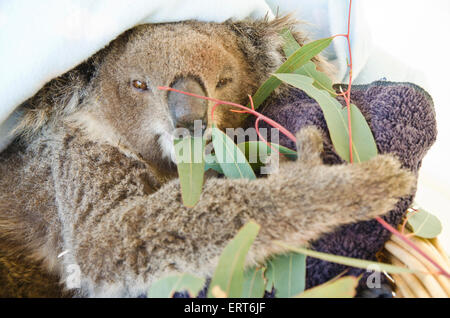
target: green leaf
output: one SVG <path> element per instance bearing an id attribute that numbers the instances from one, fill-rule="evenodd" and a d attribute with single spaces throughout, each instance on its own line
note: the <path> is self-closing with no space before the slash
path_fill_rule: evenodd
<path id="1" fill-rule="evenodd" d="M 299 69 L 294 72 L 293 73 L 310 77 L 314 79 L 313 86 L 320 89 L 327 91 L 331 96 L 336 97 L 337 95 L 333 88 L 333 83 L 331 79 L 324 73 L 317 70 L 316 64 L 310 61 L 305 65 Z"/>
<path id="2" fill-rule="evenodd" d="M 289 56 L 285 63 L 282 64 L 276 73 L 289 73 L 293 72 L 298 69 L 309 61 L 314 57 L 319 54 L 322 50 L 329 46 L 333 38 L 329 37 L 331 38 L 326 38 L 317 40 L 304 45 Z"/>
<path id="3" fill-rule="evenodd" d="M 339 279 L 328 282 L 308 290 L 294 297 L 297 298 L 352 298 L 355 296 L 359 278 L 351 276 L 347 276 Z"/>
<path id="4" fill-rule="evenodd" d="M 282 298 L 291 297 L 300 293 L 304 290 L 305 286 L 306 264 L 306 259 L 305 255 L 296 253 L 289 253 L 289 254 L 277 256 L 277 257 L 268 261 L 267 268 L 265 275 L 268 280 L 266 290 L 271 290 L 273 286 L 275 289 L 275 297 Z"/>
<path id="5" fill-rule="evenodd" d="M 250 180 L 256 179 L 256 176 L 243 153 L 236 145 L 230 137 L 229 137 L 214 125 L 212 127 L 212 138 L 216 159 L 220 166 L 224 174 L 228 178 L 233 179 L 246 178 Z"/>
<path id="6" fill-rule="evenodd" d="M 323 89 L 329 92 L 333 97 L 337 96 L 333 88 L 333 82 L 325 73 L 318 71 L 314 62 L 310 61 L 292 73 L 303 75 L 310 77 L 314 79 L 314 86 L 319 89 Z M 285 42 L 283 49 L 287 57 L 291 55 L 300 48 L 299 44 L 292 35 L 288 29 L 284 29 L 281 34 Z"/>
<path id="7" fill-rule="evenodd" d="M 286 28 L 282 30 L 280 34 L 284 41 L 283 50 L 285 54 L 286 57 L 288 57 L 295 53 L 301 46 L 300 45 L 295 39 L 289 29 Z"/>
<path id="8" fill-rule="evenodd" d="M 424 238 L 428 238 L 429 239 L 437 237 L 442 231 L 442 225 L 439 219 L 435 216 L 421 208 L 417 208 L 417 212 L 410 212 L 412 213 L 408 218 L 407 225 L 410 230 L 417 236 Z"/>
<path id="9" fill-rule="evenodd" d="M 262 298 L 264 294 L 265 289 L 264 268 L 258 268 L 254 267 L 249 269 L 244 272 L 244 280 L 242 298 Z"/>
<path id="10" fill-rule="evenodd" d="M 320 252 L 315 251 L 300 247 L 294 247 L 284 243 L 277 241 L 274 243 L 290 251 L 303 254 L 307 256 L 316 258 L 330 262 L 363 269 L 371 268 L 373 271 L 373 268 L 378 268 L 382 271 L 395 274 L 396 273 L 414 273 L 415 271 L 408 268 L 400 267 L 384 263 L 370 261 L 336 255 Z"/>
<path id="11" fill-rule="evenodd" d="M 205 171 L 209 170 L 210 169 L 214 170 L 219 173 L 223 175 L 223 171 L 220 165 L 217 161 L 217 160 L 216 156 L 212 154 L 207 154 L 209 155 L 205 155 Z"/>
<path id="12" fill-rule="evenodd" d="M 332 142 L 337 153 L 343 160 L 350 161 L 349 146 L 349 138 L 348 123 L 347 108 L 343 106 L 326 91 L 317 89 L 312 85 L 313 81 L 311 78 L 296 74 L 275 74 L 276 77 L 283 81 L 304 91 L 309 96 L 317 101 L 323 112 L 328 128 Z M 352 140 L 353 138 L 352 147 L 355 162 L 363 162 L 368 160 L 377 155 L 377 147 L 373 135 L 367 122 L 361 112 L 355 105 L 351 104 Z"/>
<path id="13" fill-rule="evenodd" d="M 355 162 L 362 162 L 367 161 L 374 157 L 378 154 L 377 146 L 371 130 L 365 118 L 359 109 L 354 104 L 350 104 L 352 135 L 352 146 L 354 157 Z M 342 111 L 346 127 L 348 127 L 348 122 L 347 109 L 343 107 Z M 349 155 L 348 131 L 347 134 L 347 139 L 343 146 L 347 148 L 347 154 Z"/>
<path id="14" fill-rule="evenodd" d="M 297 50 L 291 55 L 288 58 L 280 67 L 275 73 L 291 73 L 295 71 L 304 65 L 324 49 L 329 46 L 333 38 L 325 38 L 307 44 Z M 281 83 L 279 79 L 272 75 L 266 82 L 264 82 L 254 95 L 253 98 L 255 109 L 259 107 L 263 102 Z"/>
<path id="15" fill-rule="evenodd" d="M 188 207 L 193 207 L 199 200 L 202 190 L 205 169 L 204 168 L 205 164 L 203 156 L 204 142 L 203 138 L 199 137 L 186 137 L 174 140 L 175 154 L 177 162 L 177 168 L 180 181 L 183 204 Z"/>
<path id="16" fill-rule="evenodd" d="M 239 143 L 237 146 L 244 154 L 251 166 L 255 170 L 262 166 L 266 163 L 267 159 L 273 152 L 272 148 L 266 143 L 262 141 L 248 141 L 250 142 Z M 277 151 L 288 159 L 293 160 L 297 160 L 297 152 L 281 145 L 272 143 L 271 146 Z"/>
<path id="17" fill-rule="evenodd" d="M 205 285 L 205 279 L 201 278 L 185 273 L 183 274 L 174 275 L 163 278 L 152 284 L 152 285 L 148 293 L 148 298 L 171 298 L 175 292 L 187 291 L 190 297 L 196 297 Z"/>
<path id="18" fill-rule="evenodd" d="M 236 236 L 230 241 L 224 249 L 221 255 L 217 266 L 208 290 L 208 297 L 214 297 L 215 292 L 219 287 L 222 294 L 227 297 L 239 297 L 242 295 L 244 283 L 244 267 L 245 259 L 251 245 L 259 232 L 260 226 L 251 221 L 240 229 Z"/>

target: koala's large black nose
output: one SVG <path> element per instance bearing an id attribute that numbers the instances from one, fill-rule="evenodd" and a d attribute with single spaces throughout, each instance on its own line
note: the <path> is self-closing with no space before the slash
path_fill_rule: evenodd
<path id="1" fill-rule="evenodd" d="M 207 112 L 208 104 L 206 100 L 201 99 L 171 91 L 169 91 L 168 98 L 168 104 L 171 115 L 176 128 L 186 128 L 193 131 L 195 121 L 201 121 L 201 126 L 197 123 L 196 127 L 204 127 Z M 200 80 L 192 77 L 183 77 L 177 79 L 170 87 L 187 92 L 205 96 L 206 93 Z"/>

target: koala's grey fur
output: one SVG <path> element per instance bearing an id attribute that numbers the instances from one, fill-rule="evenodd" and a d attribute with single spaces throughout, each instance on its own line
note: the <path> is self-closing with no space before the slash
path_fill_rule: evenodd
<path id="1" fill-rule="evenodd" d="M 328 167 L 321 163 L 322 138 L 316 129 L 307 127 L 298 134 L 299 160 L 283 163 L 277 173 L 255 181 L 212 178 L 205 182 L 200 202 L 193 208 L 183 207 L 175 166 L 169 159 L 171 143 L 166 137 L 172 130 L 166 103 L 167 92 L 156 90 L 156 85 L 169 85 L 179 76 L 190 74 L 201 79 L 209 96 L 242 104 L 283 61 L 279 31 L 294 24 L 288 19 L 281 18 L 271 22 L 261 21 L 227 22 L 223 24 L 191 22 L 139 26 L 124 34 L 84 64 L 50 83 L 23 105 L 24 119 L 19 129 L 21 137 L 0 155 L 0 278 L 3 296 L 45 296 L 58 287 L 55 276 L 66 284 L 73 264 L 81 269 L 81 288 L 69 295 L 86 296 L 137 296 L 146 292 L 151 283 L 164 275 L 175 272 L 188 272 L 203 276 L 211 276 L 223 247 L 247 221 L 254 220 L 261 225 L 261 230 L 249 253 L 247 264 L 262 263 L 268 256 L 283 252 L 273 239 L 296 245 L 304 245 L 343 224 L 370 219 L 391 210 L 399 197 L 410 194 L 415 185 L 415 177 L 401 168 L 397 160 L 389 155 L 381 155 L 366 163 Z M 239 126 L 240 117 L 221 108 L 216 117 L 219 127 Z M 135 77 L 147 81 L 152 88 L 147 92 L 136 92 L 129 84 Z M 222 76 L 233 79 L 229 85 L 219 88 L 215 85 Z M 326 68 L 324 61 L 316 60 L 319 68 Z M 296 33 L 297 39 L 303 44 L 302 35 Z"/>

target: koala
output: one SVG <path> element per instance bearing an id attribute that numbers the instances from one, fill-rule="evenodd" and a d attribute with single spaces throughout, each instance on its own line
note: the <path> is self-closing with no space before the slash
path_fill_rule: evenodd
<path id="1" fill-rule="evenodd" d="M 290 28 L 301 45 L 307 39 L 295 29 L 295 21 L 283 16 L 271 21 L 265 19 L 211 23 L 192 21 L 173 23 L 140 25 L 122 34 L 105 48 L 71 71 L 51 81 L 21 106 L 22 120 L 17 130 L 18 137 L 0 156 L 0 295 L 13 297 L 46 296 L 107 297 L 135 297 L 145 294 L 152 282 L 170 273 L 185 272 L 211 278 L 221 251 L 242 226 L 252 219 L 262 227 L 247 257 L 246 266 L 262 264 L 268 257 L 285 252 L 274 240 L 296 245 L 305 245 L 344 224 L 370 219 L 386 213 L 393 208 L 399 197 L 409 194 L 415 186 L 415 176 L 400 167 L 398 160 L 389 155 L 380 155 L 365 163 L 328 166 L 321 162 L 322 136 L 316 128 L 308 127 L 297 133 L 298 161 L 283 162 L 277 172 L 256 180 L 234 180 L 212 177 L 205 181 L 200 200 L 194 208 L 183 207 L 176 167 L 172 160 L 173 147 L 172 132 L 179 127 L 192 129 L 193 120 L 199 120 L 209 128 L 212 103 L 173 92 L 158 90 L 156 86 L 167 86 L 223 100 L 246 104 L 249 97 L 283 62 L 281 30 Z M 231 112 L 226 106 L 217 108 L 215 123 L 219 128 L 240 127 L 243 115 Z M 314 60 L 320 70 L 327 70 L 327 63 L 319 58 Z"/>

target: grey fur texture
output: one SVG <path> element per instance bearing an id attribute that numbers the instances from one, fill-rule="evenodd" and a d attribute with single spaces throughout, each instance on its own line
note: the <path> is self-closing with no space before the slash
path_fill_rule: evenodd
<path id="1" fill-rule="evenodd" d="M 210 178 L 206 181 L 200 201 L 193 209 L 182 206 L 175 166 L 170 161 L 171 141 L 166 136 L 173 130 L 166 105 L 167 93 L 154 89 L 155 85 L 170 85 L 177 76 L 188 74 L 201 78 L 209 96 L 242 103 L 282 61 L 279 32 L 283 27 L 292 27 L 290 20 L 285 18 L 271 22 L 263 21 L 229 22 L 222 24 L 191 22 L 140 26 L 122 35 L 107 48 L 72 72 L 48 84 L 39 94 L 23 105 L 24 119 L 19 131 L 23 136 L 0 155 L 0 262 L 7 270 L 0 282 L 9 286 L 15 277 L 11 259 L 18 260 L 25 269 L 40 268 L 48 277 L 48 286 L 55 286 L 50 277 L 59 277 L 67 288 L 73 266 L 80 269 L 81 288 L 74 291 L 72 295 L 93 297 L 106 296 L 133 297 L 145 293 L 151 283 L 164 275 L 180 271 L 206 276 L 211 275 L 223 247 L 247 221 L 254 220 L 261 225 L 261 230 L 249 254 L 247 265 L 262 263 L 269 256 L 284 252 L 272 240 L 279 240 L 291 244 L 307 244 L 341 225 L 373 218 L 391 210 L 399 198 L 414 191 L 416 176 L 400 167 L 399 161 L 389 155 L 381 155 L 364 164 L 328 166 L 321 163 L 322 136 L 316 129 L 307 127 L 298 134 L 299 161 L 282 163 L 278 173 L 255 181 Z M 236 127 L 242 122 L 223 107 L 216 117 L 220 127 Z M 148 92 L 136 92 L 129 83 L 136 78 L 144 81 L 152 87 Z M 27 296 L 37 294 L 27 291 L 28 281 L 16 291 L 2 291 L 8 296 Z M 223 76 L 233 79 L 228 86 L 219 88 L 216 84 Z M 319 67 L 325 67 L 326 63 L 316 59 Z"/>

